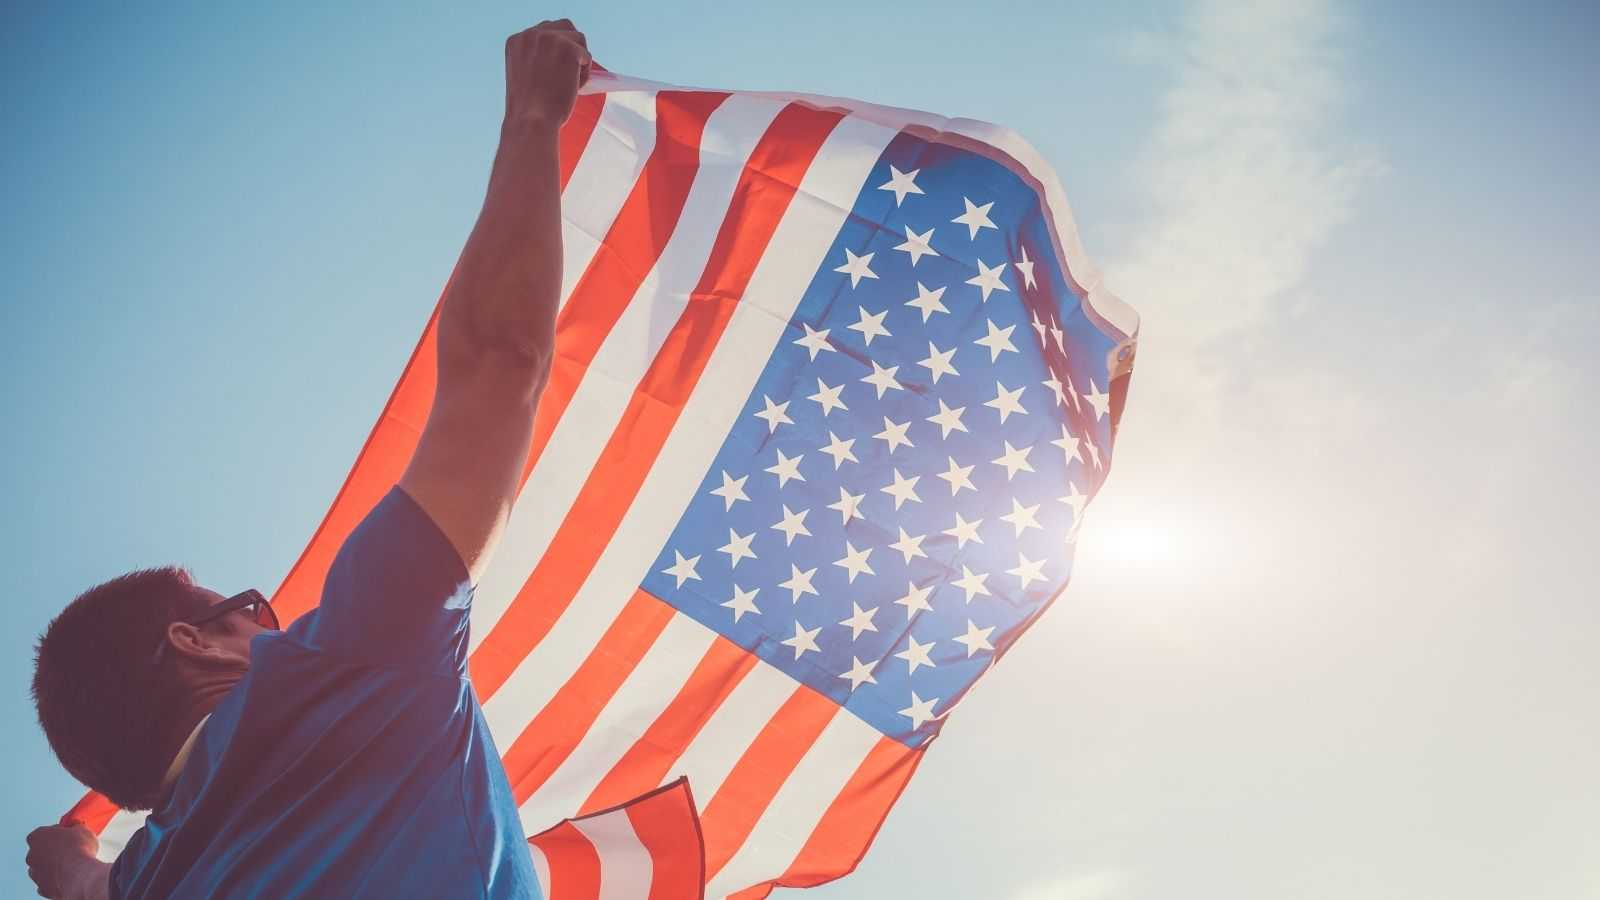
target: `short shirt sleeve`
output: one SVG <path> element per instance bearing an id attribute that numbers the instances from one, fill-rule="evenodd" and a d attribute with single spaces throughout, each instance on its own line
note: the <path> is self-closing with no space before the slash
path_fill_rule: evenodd
<path id="1" fill-rule="evenodd" d="M 319 608 L 295 621 L 287 635 L 308 646 L 364 663 L 457 675 L 465 674 L 473 586 L 460 556 L 425 510 L 397 484 L 382 498 L 344 542 L 328 571 Z"/>

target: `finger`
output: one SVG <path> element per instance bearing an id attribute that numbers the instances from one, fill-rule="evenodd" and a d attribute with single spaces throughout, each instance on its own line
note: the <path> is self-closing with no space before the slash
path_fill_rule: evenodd
<path id="1" fill-rule="evenodd" d="M 565 31 L 577 31 L 571 20 L 566 18 L 562 18 L 555 20 L 547 20 L 541 23 L 539 27 Z"/>

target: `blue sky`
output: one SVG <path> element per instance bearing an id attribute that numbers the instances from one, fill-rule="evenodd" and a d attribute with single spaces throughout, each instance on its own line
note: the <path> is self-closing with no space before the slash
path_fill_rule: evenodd
<path id="1" fill-rule="evenodd" d="M 179 561 L 218 590 L 276 586 L 327 506 L 409 354 L 480 205 L 502 100 L 501 40 L 538 19 L 573 13 L 601 61 L 621 72 L 682 84 L 838 94 L 1002 122 L 1030 138 L 1063 177 L 1090 252 L 1145 320 L 1140 359 L 1112 477 L 1090 511 L 1070 592 L 983 682 L 937 745 L 856 876 L 813 896 L 997 897 L 1006 900 L 1328 897 L 1568 898 L 1600 893 L 1596 693 L 1593 526 L 1597 315 L 1596 14 L 1585 5 L 1311 3 L 759 5 L 593 3 L 587 11 L 486 3 L 472 9 L 215 4 L 180 10 L 10 9 L 0 33 L 3 371 L 3 563 L 13 615 L 0 664 L 0 719 L 9 722 L 0 893 L 25 896 L 22 835 L 58 815 L 80 792 L 51 760 L 26 696 L 33 636 L 82 588 L 137 566 Z"/>

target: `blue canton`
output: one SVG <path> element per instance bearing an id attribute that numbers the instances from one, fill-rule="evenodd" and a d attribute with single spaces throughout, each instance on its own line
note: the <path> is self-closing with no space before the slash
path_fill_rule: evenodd
<path id="1" fill-rule="evenodd" d="M 1107 358 L 1114 344 L 1084 315 L 1081 294 L 1061 270 L 1038 194 L 1007 167 L 976 153 L 901 133 L 880 157 L 719 452 L 642 587 L 839 704 L 886 735 L 916 747 L 935 737 L 946 713 L 1068 583 L 1077 522 L 1109 465 L 1110 427 Z"/>

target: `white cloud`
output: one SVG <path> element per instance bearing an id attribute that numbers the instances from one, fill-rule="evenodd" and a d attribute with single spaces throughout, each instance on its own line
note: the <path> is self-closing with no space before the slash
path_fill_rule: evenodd
<path id="1" fill-rule="evenodd" d="M 1127 874 L 1117 869 L 1104 869 L 1091 872 L 1065 875 L 1043 882 L 1037 882 L 1026 887 L 1014 896 L 1012 900 L 1110 900 L 1122 896 L 1129 880 Z"/>
<path id="2" fill-rule="evenodd" d="M 1383 168 L 1372 151 L 1340 141 L 1332 127 L 1345 95 L 1337 22 L 1326 3 L 1221 1 L 1199 3 L 1174 35 L 1143 35 L 1129 45 L 1139 57 L 1165 60 L 1175 68 L 1175 81 L 1161 102 L 1161 123 L 1130 174 L 1148 195 L 1150 213 L 1133 242 L 1108 268 L 1111 286 L 1141 310 L 1155 331 L 1171 331 L 1193 345 L 1261 323 L 1303 278 L 1312 255 L 1334 228 L 1348 220 L 1355 187 Z"/>

